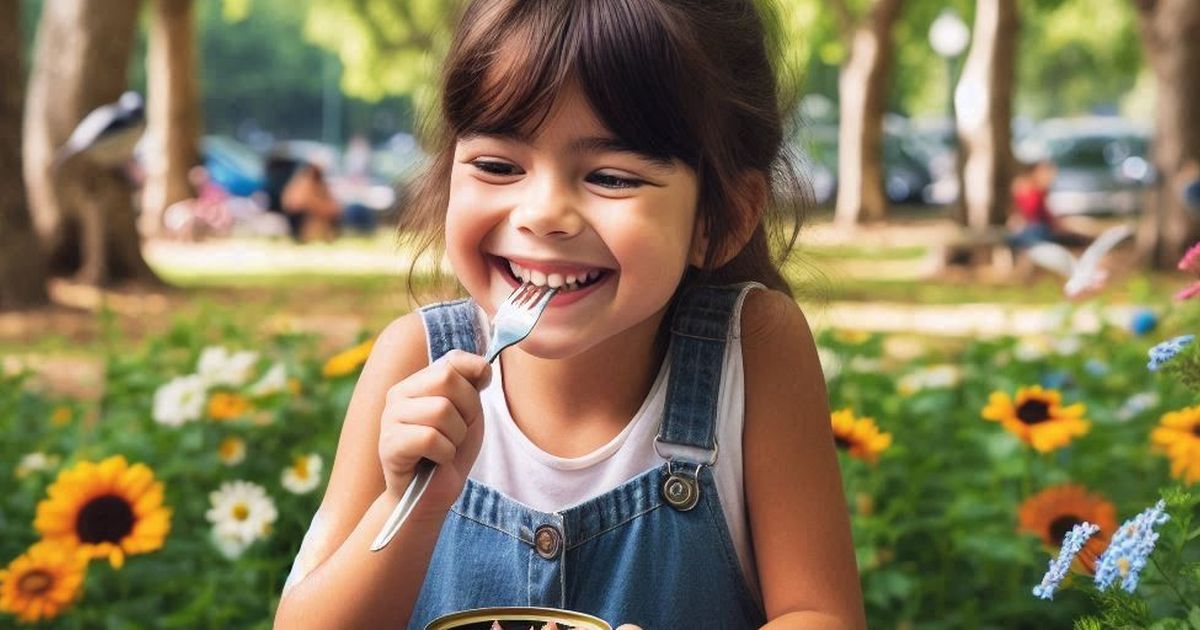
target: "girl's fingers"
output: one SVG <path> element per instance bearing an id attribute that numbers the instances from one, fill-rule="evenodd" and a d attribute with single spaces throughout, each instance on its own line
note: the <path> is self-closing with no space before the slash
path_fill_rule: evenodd
<path id="1" fill-rule="evenodd" d="M 454 460 L 458 449 L 448 438 L 439 431 L 431 427 L 412 424 L 398 424 L 387 429 L 381 439 L 381 455 L 384 455 L 385 463 L 396 457 L 412 463 L 424 457 L 439 464 L 446 464 Z"/>
<path id="2" fill-rule="evenodd" d="M 434 396 L 441 396 L 450 400 L 458 410 L 462 418 L 469 424 L 483 415 L 478 388 L 490 378 L 491 368 L 482 358 L 472 354 L 456 350 L 449 353 L 439 360 L 390 388 L 387 395 L 387 406 L 401 406 L 402 400 Z"/>
<path id="3" fill-rule="evenodd" d="M 461 444 L 467 433 L 468 426 L 455 404 L 445 397 L 435 396 L 407 399 L 394 410 L 385 408 L 382 418 L 384 425 L 397 424 L 431 427 L 441 433 L 454 445 Z"/>

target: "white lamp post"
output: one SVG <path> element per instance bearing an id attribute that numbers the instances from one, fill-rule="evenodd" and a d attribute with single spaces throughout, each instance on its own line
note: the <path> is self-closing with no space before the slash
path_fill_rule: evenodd
<path id="1" fill-rule="evenodd" d="M 970 41 L 970 31 L 968 27 L 954 10 L 949 8 L 942 11 L 931 25 L 929 32 L 929 41 L 934 51 L 946 61 L 946 66 L 948 86 L 948 111 L 952 125 L 954 122 L 954 103 L 953 98 L 955 82 L 954 71 L 954 60 L 965 51 Z"/>

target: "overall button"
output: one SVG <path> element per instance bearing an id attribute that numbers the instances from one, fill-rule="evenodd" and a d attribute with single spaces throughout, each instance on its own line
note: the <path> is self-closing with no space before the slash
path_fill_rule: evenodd
<path id="1" fill-rule="evenodd" d="M 535 545 L 538 555 L 547 560 L 555 559 L 560 553 L 562 546 L 562 536 L 558 529 L 551 525 L 542 525 L 536 531 L 534 537 Z"/>
<path id="2" fill-rule="evenodd" d="M 662 489 L 663 496 L 672 507 L 679 511 L 688 511 L 695 507 L 699 498 L 699 488 L 695 479 L 675 474 L 671 474 L 664 483 Z"/>

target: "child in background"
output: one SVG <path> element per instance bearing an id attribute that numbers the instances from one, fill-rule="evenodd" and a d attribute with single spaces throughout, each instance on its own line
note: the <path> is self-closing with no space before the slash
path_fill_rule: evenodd
<path id="1" fill-rule="evenodd" d="M 491 606 L 542 606 L 575 610 L 650 630 L 674 628 L 863 628 L 865 620 L 823 378 L 809 327 L 771 256 L 767 228 L 799 225 L 783 151 L 784 118 L 759 8 L 754 0 L 590 0 L 476 0 L 466 8 L 445 64 L 441 95 L 442 137 L 404 219 L 402 234 L 444 239 L 446 255 L 469 298 L 427 306 L 392 323 L 379 335 L 350 402 L 328 488 L 296 559 L 277 612 L 276 628 L 418 628 L 451 611 Z M 489 365 L 479 355 L 488 322 L 507 295 L 524 280 L 561 288 L 530 336 Z M 368 549 L 423 457 L 439 464 L 430 486 L 391 545 L 374 554 Z M 765 221 L 767 209 L 783 210 L 790 221 Z"/>
<path id="2" fill-rule="evenodd" d="M 1044 159 L 1030 165 L 1023 165 L 1011 184 L 1014 210 L 1009 222 L 1009 227 L 1014 232 L 1008 239 L 1013 247 L 1025 248 L 1039 242 L 1053 242 L 1069 247 L 1086 245 L 1089 238 L 1062 228 L 1047 204 L 1050 189 L 1057 174 L 1057 168 L 1053 161 Z"/>

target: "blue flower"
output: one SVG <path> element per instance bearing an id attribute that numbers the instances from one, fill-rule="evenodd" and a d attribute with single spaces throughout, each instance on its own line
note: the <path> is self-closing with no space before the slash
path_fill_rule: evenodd
<path id="1" fill-rule="evenodd" d="M 1133 313 L 1130 322 L 1130 328 L 1133 333 L 1137 335 L 1144 335 L 1150 333 L 1157 327 L 1158 321 L 1157 317 L 1151 309 L 1142 308 Z"/>
<path id="2" fill-rule="evenodd" d="M 1190 334 L 1176 337 L 1170 340 L 1161 343 L 1150 349 L 1149 354 L 1150 360 L 1148 364 L 1149 371 L 1156 371 L 1176 356 L 1183 348 L 1194 340 L 1195 336 Z"/>
<path id="3" fill-rule="evenodd" d="M 1110 371 L 1110 367 L 1105 361 L 1091 357 L 1084 365 L 1084 370 L 1091 376 L 1099 378 L 1108 375 Z"/>
<path id="4" fill-rule="evenodd" d="M 1066 575 L 1075 557 L 1083 547 L 1090 537 L 1099 531 L 1099 526 L 1087 522 L 1083 522 L 1076 525 L 1066 534 L 1058 555 L 1049 562 L 1048 569 L 1040 584 L 1034 587 L 1032 592 L 1036 596 L 1043 599 L 1052 599 L 1055 592 Z"/>
<path id="5" fill-rule="evenodd" d="M 1105 590 L 1111 587 L 1119 576 L 1122 588 L 1132 594 L 1137 587 L 1141 572 L 1153 551 L 1159 535 L 1154 528 L 1170 519 L 1165 512 L 1165 501 L 1159 500 L 1155 505 L 1147 509 L 1122 525 L 1113 536 L 1107 548 L 1100 558 L 1096 566 L 1095 583 L 1099 589 Z"/>
<path id="6" fill-rule="evenodd" d="M 1065 390 L 1074 387 L 1074 380 L 1071 374 L 1065 371 L 1058 370 L 1046 373 L 1042 376 L 1040 383 L 1043 387 L 1049 389 Z"/>

